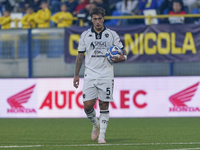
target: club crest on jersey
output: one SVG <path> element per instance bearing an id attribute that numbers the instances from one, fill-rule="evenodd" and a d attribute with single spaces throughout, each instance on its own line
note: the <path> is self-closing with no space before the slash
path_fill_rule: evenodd
<path id="1" fill-rule="evenodd" d="M 106 32 L 105 37 L 108 38 L 109 36 L 108 32 L 107 34 Z"/>

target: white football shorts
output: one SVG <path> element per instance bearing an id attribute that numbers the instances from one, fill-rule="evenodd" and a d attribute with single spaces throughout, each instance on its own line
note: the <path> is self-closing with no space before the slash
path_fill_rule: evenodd
<path id="1" fill-rule="evenodd" d="M 113 100 L 113 93 L 114 83 L 114 79 L 92 79 L 84 78 L 83 93 L 83 102 L 86 101 L 91 100 L 97 98 L 102 101 L 107 102 L 112 102 Z"/>

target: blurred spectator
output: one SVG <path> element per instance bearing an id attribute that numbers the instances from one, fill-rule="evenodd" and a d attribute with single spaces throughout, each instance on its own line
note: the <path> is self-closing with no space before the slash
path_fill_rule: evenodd
<path id="1" fill-rule="evenodd" d="M 142 15 L 144 10 L 153 9 L 157 9 L 157 0 L 140 0 L 139 2 L 139 6 L 138 7 L 140 11 L 140 12 Z"/>
<path id="2" fill-rule="evenodd" d="M 173 10 L 173 1 L 175 0 L 164 0 L 159 9 L 160 14 L 161 14 L 165 13 L 163 12 L 167 10 L 169 12 Z M 184 10 L 184 6 L 182 0 L 179 0 L 181 5 L 182 10 Z"/>
<path id="3" fill-rule="evenodd" d="M 110 16 L 111 14 L 110 7 L 108 6 L 110 6 L 108 1 L 98 0 L 94 0 L 94 4 L 98 7 L 101 7 L 105 9 L 106 16 Z"/>
<path id="4" fill-rule="evenodd" d="M 72 14 L 73 14 L 74 10 L 75 12 L 76 7 L 78 4 L 76 0 L 69 0 L 66 2 L 63 3 L 66 4 L 67 7 L 69 12 Z"/>
<path id="5" fill-rule="evenodd" d="M 21 20 L 21 24 L 23 25 L 23 29 L 31 28 L 35 28 L 36 27 L 36 23 L 34 19 L 35 15 L 33 8 L 29 7 L 28 9 L 27 7 L 26 13 Z"/>
<path id="6" fill-rule="evenodd" d="M 10 11 L 6 10 L 5 12 L 4 10 L 4 14 L 0 19 L 0 23 L 1 29 L 9 29 L 12 27 L 10 26 L 11 22 Z"/>
<path id="7" fill-rule="evenodd" d="M 21 0 L 18 4 L 19 9 L 18 7 L 20 13 L 21 11 L 22 13 L 26 12 L 25 5 L 25 4 L 24 0 Z"/>
<path id="8" fill-rule="evenodd" d="M 59 12 L 60 11 L 61 1 L 62 0 L 50 0 L 50 8 L 51 12 Z"/>
<path id="9" fill-rule="evenodd" d="M 183 0 L 183 3 L 187 11 L 190 13 L 192 12 L 192 5 L 198 0 Z"/>
<path id="10" fill-rule="evenodd" d="M 27 7 L 32 7 L 36 13 L 40 8 L 40 7 L 42 0 L 25 0 L 25 9 L 29 8 Z"/>
<path id="11" fill-rule="evenodd" d="M 76 8 L 74 12 L 73 13 L 74 17 L 75 16 L 81 11 L 79 10 L 85 9 L 86 5 L 89 3 L 88 0 L 79 0 L 79 3 Z"/>
<path id="12" fill-rule="evenodd" d="M 35 17 L 35 13 L 33 9 L 34 8 L 29 7 L 28 9 L 27 7 L 26 13 L 21 20 L 21 23 L 23 27 L 23 29 L 35 28 L 36 27 L 36 23 L 34 17 Z M 21 34 L 20 36 L 20 40 L 25 43 L 27 44 L 28 43 L 28 39 L 26 34 Z M 31 43 L 31 48 L 33 51 L 34 45 L 35 45 L 33 41 Z"/>
<path id="13" fill-rule="evenodd" d="M 1 12 L 3 15 L 3 11 L 6 10 L 11 12 L 13 10 L 15 3 L 13 0 L 1 0 L 0 3 Z"/>
<path id="14" fill-rule="evenodd" d="M 42 9 L 37 11 L 36 15 L 35 16 L 35 20 L 37 24 L 38 28 L 49 28 L 50 26 L 51 12 L 48 7 L 49 7 L 49 6 L 48 2 L 44 1 L 41 3 L 41 7 Z M 39 42 L 40 51 L 40 55 L 37 56 L 37 58 L 46 58 L 47 56 L 47 55 L 49 48 L 49 43 L 48 34 L 43 33 L 43 35 L 41 32 L 40 37 L 41 38 Z"/>
<path id="15" fill-rule="evenodd" d="M 92 0 L 94 1 L 90 1 L 90 3 L 86 5 L 85 9 L 82 9 L 77 16 L 79 18 L 83 19 L 84 23 L 84 26 L 92 25 L 91 20 L 89 14 L 90 10 L 95 7 L 100 7 L 104 8 L 107 16 L 110 16 L 111 15 L 111 11 L 110 10 L 108 1 L 105 2 L 105 4 L 103 0 Z M 107 19 L 105 22 L 108 21 Z"/>
<path id="16" fill-rule="evenodd" d="M 123 0 L 108 0 L 110 5 L 118 3 L 119 2 Z"/>
<path id="17" fill-rule="evenodd" d="M 2 53 L 1 51 L 2 55 L 2 58 L 11 58 L 12 46 L 12 41 L 9 39 L 11 39 L 10 35 L 11 36 L 10 34 L 3 34 L 1 35 L 2 45 L 1 49 Z M 0 19 L 1 30 L 2 29 L 9 29 L 11 28 L 10 24 L 11 22 L 10 11 L 6 10 L 5 12 L 4 10 L 4 14 Z"/>
<path id="18" fill-rule="evenodd" d="M 51 16 L 51 12 L 48 7 L 49 7 L 48 3 L 45 1 L 44 0 L 41 4 L 41 8 L 43 9 L 38 10 L 35 16 L 35 20 L 37 24 L 38 28 L 46 28 L 50 27 L 50 23 L 49 23 Z"/>
<path id="19" fill-rule="evenodd" d="M 123 0 L 121 10 L 122 16 L 133 15 L 137 15 L 138 13 L 138 1 L 136 0 Z M 121 19 L 118 24 L 119 27 L 120 25 L 123 26 L 129 25 L 134 23 L 132 19 Z"/>
<path id="20" fill-rule="evenodd" d="M 197 1 L 191 4 L 191 9 L 190 7 L 191 11 L 194 9 L 199 9 L 200 7 L 200 0 L 195 0 Z"/>
<path id="21" fill-rule="evenodd" d="M 73 17 L 71 13 L 69 12 L 67 12 L 67 6 L 64 4 L 62 4 L 61 7 L 61 12 L 56 13 L 56 14 L 51 17 L 51 20 L 57 24 L 57 27 L 67 27 L 71 26 L 71 25 L 73 21 L 73 19 L 72 21 Z"/>
<path id="22" fill-rule="evenodd" d="M 180 1 L 178 0 L 174 0 L 173 3 L 173 10 L 169 12 L 169 15 L 185 14 L 187 13 L 183 10 L 182 11 L 182 6 Z M 181 24 L 185 23 L 185 18 L 183 17 L 169 17 L 169 20 L 170 24 Z"/>
<path id="23" fill-rule="evenodd" d="M 124 1 L 120 1 L 115 4 L 115 8 L 116 10 L 121 12 L 122 6 L 122 2 Z"/>
<path id="24" fill-rule="evenodd" d="M 86 5 L 85 9 L 80 10 L 79 14 L 76 16 L 80 19 L 83 19 L 84 23 L 84 26 L 92 25 L 89 14 L 89 12 L 95 7 L 97 6 L 93 3 L 90 3 Z"/>

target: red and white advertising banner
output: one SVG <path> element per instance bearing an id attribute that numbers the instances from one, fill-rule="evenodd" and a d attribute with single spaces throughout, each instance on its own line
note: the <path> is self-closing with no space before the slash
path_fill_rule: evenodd
<path id="1" fill-rule="evenodd" d="M 114 96 L 114 102 L 110 103 L 110 117 L 200 117 L 200 86 L 199 88 L 200 77 L 131 77 L 127 78 L 115 78 L 113 98 Z M 79 118 L 86 117 L 83 107 L 82 96 L 83 79 L 81 79 L 79 88 L 75 89 L 73 86 L 73 79 L 71 78 L 61 79 L 49 78 L 47 79 L 0 79 L 0 118 Z M 99 116 L 99 111 L 98 102 L 95 107 Z"/>

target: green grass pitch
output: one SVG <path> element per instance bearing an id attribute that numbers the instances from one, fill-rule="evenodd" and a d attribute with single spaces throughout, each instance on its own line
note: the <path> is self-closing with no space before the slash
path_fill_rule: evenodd
<path id="1" fill-rule="evenodd" d="M 100 149 L 117 150 L 132 149 L 136 150 L 167 149 L 174 150 L 179 149 L 185 150 L 200 149 L 200 118 L 122 118 L 110 118 L 106 136 L 107 144 L 97 144 L 97 141 L 92 141 L 90 136 L 92 128 L 92 124 L 86 119 L 0 119 L 0 149 L 24 150 L 28 149 L 33 150 L 71 150 L 69 149 L 78 150 L 96 150 Z"/>

